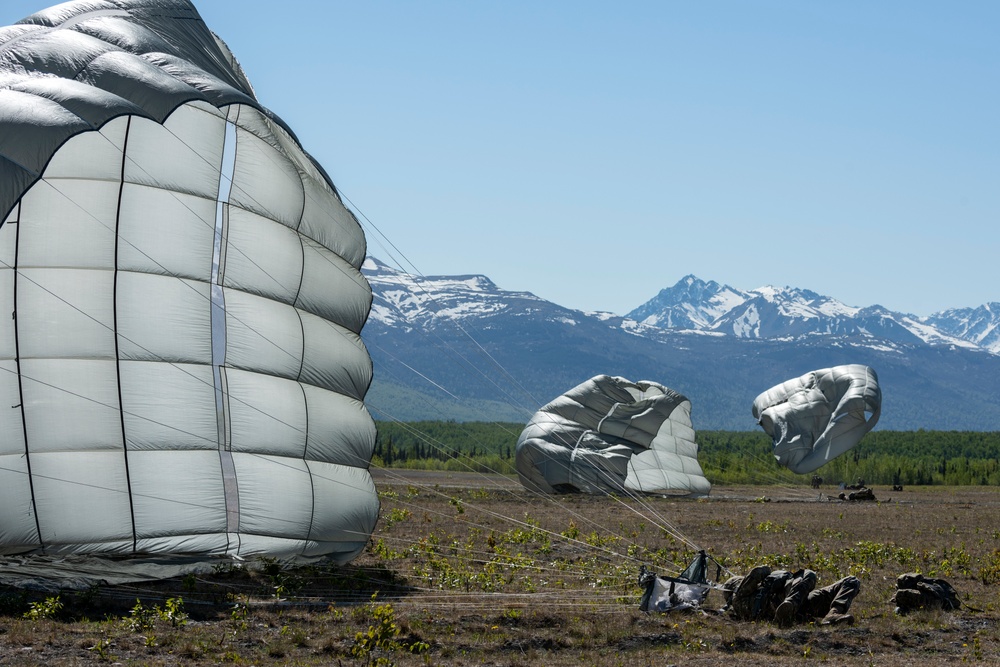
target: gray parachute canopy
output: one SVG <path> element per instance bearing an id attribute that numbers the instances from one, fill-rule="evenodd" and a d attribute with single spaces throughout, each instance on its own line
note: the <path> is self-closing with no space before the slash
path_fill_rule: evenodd
<path id="1" fill-rule="evenodd" d="M 868 366 L 855 364 L 817 370 L 780 384 L 760 394 L 753 403 L 752 411 L 759 424 L 774 441 L 773 453 L 777 461 L 795 473 L 809 473 L 854 447 L 878 423 L 881 407 L 881 392 L 875 371 Z"/>
<path id="2" fill-rule="evenodd" d="M 365 235 L 328 178 L 281 122 L 260 105 L 235 59 L 187 0 L 77 0 L 42 11 L 0 32 L 0 311 L 15 316 L 0 318 L 0 545 L 0 554 L 67 554 L 328 557 L 346 561 L 362 550 L 377 519 L 378 499 L 368 468 L 375 441 L 375 425 L 363 402 L 372 376 L 372 362 L 359 334 L 371 308 L 371 289 L 359 270 L 366 253 Z"/>
<path id="3" fill-rule="evenodd" d="M 707 495 L 711 488 L 697 460 L 697 447 L 690 417 L 691 404 L 687 398 L 660 384 L 648 381 L 633 382 L 623 378 L 603 375 L 588 380 L 542 407 L 523 430 L 516 447 L 516 465 L 521 482 L 527 488 L 548 493 L 605 493 L 635 492 L 684 495 Z"/>

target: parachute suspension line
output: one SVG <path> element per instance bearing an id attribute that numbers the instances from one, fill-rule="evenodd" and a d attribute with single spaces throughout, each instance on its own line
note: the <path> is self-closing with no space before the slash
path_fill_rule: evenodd
<path id="1" fill-rule="evenodd" d="M 381 351 L 407 369 L 423 379 L 436 388 L 440 390 L 451 398 L 456 400 L 460 400 L 459 397 L 450 392 L 449 390 L 421 372 L 400 359 L 384 348 L 373 343 L 370 346 Z"/>
<path id="2" fill-rule="evenodd" d="M 581 546 L 595 549 L 608 557 L 612 557 L 618 560 L 625 557 L 638 562 L 637 558 L 624 554 L 620 554 L 605 548 L 601 548 L 546 530 L 534 527 L 554 537 L 576 543 Z M 532 528 L 531 524 L 467 503 L 468 507 L 482 512 L 491 516 L 511 522 L 521 527 Z M 172 498 L 166 498 L 137 492 L 136 497 L 150 498 L 161 502 L 201 508 L 205 506 Z M 75 480 L 66 479 L 43 475 L 42 479 L 48 479 L 82 487 L 109 490 L 105 487 L 89 484 Z M 38 382 L 53 389 L 63 391 L 85 400 L 94 401 L 94 399 L 36 380 Z M 340 480 L 331 479 L 320 475 L 320 478 L 354 489 L 360 489 Z M 291 521 L 277 515 L 267 515 L 266 518 L 279 522 Z M 446 498 L 444 493 L 422 484 L 424 489 Z M 288 465 L 269 460 L 269 463 L 289 468 L 291 470 L 298 470 Z M 153 421 L 162 427 L 177 429 L 169 425 Z M 265 457 L 258 455 L 252 455 L 264 461 Z M 24 472 L 4 468 L 0 468 L 12 472 Z M 132 415 L 138 418 L 149 419 L 139 415 Z M 197 438 L 197 434 L 185 433 Z M 253 516 L 262 517 L 266 515 L 256 514 Z M 400 481 L 406 481 L 401 478 L 397 476 Z M 587 522 L 596 525 L 591 521 Z"/>
<path id="3" fill-rule="evenodd" d="M 456 364 L 473 376 L 477 375 L 507 399 L 507 404 L 530 416 L 531 410 L 522 404 L 495 380 L 478 368 L 450 344 L 445 341 L 436 333 L 429 334 L 419 326 L 414 329 L 425 340 L 433 344 L 429 336 L 433 336 L 454 359 Z M 403 361 L 383 347 L 370 341 L 365 344 L 381 352 L 436 388 L 440 390 L 456 401 L 461 399 L 420 371 Z M 380 295 L 374 295 L 393 309 L 405 320 L 409 321 L 408 317 L 391 301 Z M 381 369 L 385 372 L 390 372 L 386 369 Z"/>
<path id="4" fill-rule="evenodd" d="M 775 459 L 773 455 L 751 451 L 748 456 L 760 464 L 764 471 L 752 476 L 752 481 L 756 484 L 766 484 L 779 489 L 795 500 L 807 500 L 815 498 L 816 494 L 799 486 L 794 484 L 794 479 L 788 478 L 789 472 L 783 468 L 778 472 L 765 472 L 775 467 Z"/>
<path id="5" fill-rule="evenodd" d="M 530 415 L 532 410 L 520 403 L 504 388 L 488 375 L 478 368 L 450 344 L 443 340 L 437 333 L 433 333 L 434 338 L 439 342 L 457 359 L 458 365 L 469 371 L 471 375 L 477 374 L 483 378 L 508 400 L 508 404 Z M 432 380 L 424 374 L 401 360 L 380 346 L 372 344 L 371 346 L 381 351 L 418 376 L 430 383 L 456 400 L 461 400 L 445 388 Z M 374 295 L 388 306 L 394 310 L 405 320 L 409 321 L 407 315 L 399 309 L 396 304 L 380 295 Z M 426 341 L 428 337 L 427 332 L 419 327 L 414 328 Z"/>
<path id="6" fill-rule="evenodd" d="M 534 405 L 541 405 L 540 401 L 526 388 L 487 350 L 479 342 L 456 318 L 449 319 L 459 331 L 470 340 L 473 344 L 511 384 L 527 396 Z M 406 262 L 419 277 L 425 277 L 416 267 L 388 238 L 349 197 L 340 190 L 341 195 L 358 213 L 378 236 L 386 241 Z M 418 281 L 414 283 L 427 297 L 429 301 L 434 302 L 433 297 L 425 291 Z M 482 376 L 487 377 L 484 372 L 479 371 Z M 401 262 L 396 264 L 402 268 Z"/>
<path id="7" fill-rule="evenodd" d="M 17 203 L 17 218 L 13 221 L 16 226 L 13 268 L 13 308 L 15 355 L 16 360 L 19 397 L 19 405 L 10 407 L 20 409 L 24 440 L 25 462 L 31 496 L 31 506 L 35 524 L 38 543 L 44 554 L 45 546 L 40 527 L 40 521 L 37 509 L 37 502 L 34 487 L 34 476 L 31 469 L 31 461 L 26 414 L 24 403 L 24 390 L 20 351 L 20 330 L 17 315 L 18 278 L 21 273 L 19 269 L 20 233 L 21 226 L 20 222 L 23 203 L 23 199 Z"/>
<path id="8" fill-rule="evenodd" d="M 559 504 L 554 497 L 523 487 L 521 488 L 533 497 L 543 499 L 546 503 L 564 510 L 572 517 L 583 523 L 597 528 L 608 529 L 602 525 L 581 513 Z M 422 437 L 424 442 L 443 454 L 453 456 L 455 452 L 445 447 L 427 434 L 384 412 L 395 423 L 401 426 L 412 434 Z M 506 493 L 514 499 L 520 498 L 509 488 L 503 487 L 461 459 L 469 459 L 469 455 L 458 454 L 463 458 L 454 458 L 469 471 L 482 477 L 484 482 L 488 482 L 496 491 Z M 399 482 L 405 482 L 443 496 L 439 490 L 432 487 L 416 483 L 393 472 L 391 467 L 372 465 L 383 472 L 388 476 Z M 516 519 L 495 513 L 490 513 L 496 517 L 501 517 L 520 526 L 528 525 Z M 579 541 L 560 535 L 558 537 L 573 542 Z M 465 503 L 475 509 L 489 513 L 474 505 Z M 503 474 L 496 470 L 488 469 L 495 474 Z M 620 535 L 615 537 L 627 539 Z"/>
<path id="9" fill-rule="evenodd" d="M 461 459 L 472 459 L 467 455 L 463 455 L 460 451 L 450 450 L 425 433 L 396 418 L 387 411 L 376 406 L 376 410 L 411 433 L 422 438 L 424 442 L 443 454 L 453 457 L 457 454 L 460 458 L 454 458 L 469 471 L 482 477 L 484 481 L 490 483 L 497 490 L 508 494 L 514 497 L 518 497 L 510 489 L 501 486 Z M 539 498 L 548 504 L 559 507 L 581 522 L 600 528 L 607 528 L 582 514 L 560 505 L 553 496 L 525 488 L 533 497 Z M 689 541 L 668 523 L 660 519 L 665 525 L 656 525 L 656 521 L 652 521 L 656 527 L 676 537 L 682 542 L 691 545 Z M 390 472 L 392 469 L 386 466 L 375 465 L 379 469 L 385 471 L 388 475 L 402 481 L 401 477 Z M 502 474 L 500 471 L 488 468 L 489 472 L 496 474 Z"/>
<path id="10" fill-rule="evenodd" d="M 686 538 L 682 533 L 648 505 L 638 492 L 634 492 L 625 487 L 621 480 L 611 474 L 606 468 L 594 465 L 593 469 L 595 473 L 602 477 L 609 485 L 622 493 L 648 512 L 649 516 L 645 515 L 625 503 L 615 494 L 610 494 L 616 502 L 622 504 L 628 509 L 637 515 L 651 522 L 654 526 L 675 537 L 680 541 L 698 550 L 699 547 Z M 566 435 L 557 432 L 556 436 L 563 446 L 573 450 L 575 455 L 581 439 L 585 436 L 586 432 L 574 441 Z M 557 423 L 550 416 L 544 415 L 544 419 Z M 533 423 L 544 423 L 533 417 Z M 613 405 L 609 414 L 615 409 Z"/>
<path id="11" fill-rule="evenodd" d="M 624 557 L 638 560 L 633 557 L 616 553 L 607 549 L 594 547 L 584 542 L 566 537 L 522 521 L 518 521 L 474 505 L 468 505 L 472 509 L 477 509 L 491 516 L 513 522 L 518 526 L 539 530 L 553 537 L 564 539 L 583 547 L 592 547 L 610 558 L 614 557 L 613 563 Z M 50 480 L 69 484 L 83 488 L 87 488 L 124 493 L 123 491 L 84 482 L 45 475 L 39 475 L 40 479 Z M 205 509 L 209 507 L 197 503 L 142 493 L 137 493 L 137 497 L 194 508 Z M 298 524 L 297 520 L 287 519 L 277 514 L 270 515 L 257 513 L 254 517 L 292 524 Z M 366 532 L 344 530 L 345 533 L 367 538 L 371 536 Z M 10 469 L 0 466 L 0 470 L 25 475 L 24 471 Z M 285 467 L 294 472 L 302 471 L 286 464 L 277 463 L 280 467 Z M 489 527 L 472 522 L 467 522 L 476 527 L 486 530 Z M 419 543 L 419 540 L 396 540 L 414 544 Z M 412 508 L 428 511 L 425 508 L 410 504 Z M 448 496 L 435 489 L 434 493 L 443 497 Z M 350 488 L 357 490 L 363 490 L 363 488 L 346 485 Z M 344 484 L 341 480 L 333 480 L 319 476 L 328 481 L 337 481 Z M 259 455 L 253 455 L 257 458 L 266 458 Z M 431 490 L 425 485 L 424 490 Z M 441 512 L 435 513 L 444 516 Z"/>
<path id="12" fill-rule="evenodd" d="M 622 490 L 626 493 L 653 515 L 654 519 L 650 519 L 648 516 L 638 512 L 633 508 L 628 509 L 651 521 L 659 528 L 665 532 L 678 538 L 682 542 L 698 550 L 698 546 L 694 544 L 688 539 L 675 527 L 661 517 L 657 516 L 656 512 L 642 501 L 637 495 L 629 493 L 627 490 Z M 460 331 L 474 343 L 477 347 L 509 380 L 523 392 L 534 400 L 530 393 L 504 368 L 497 361 L 489 352 L 485 350 L 471 334 L 456 321 L 452 321 Z M 369 225 L 374 230 L 401 255 L 405 258 L 405 256 L 381 231 L 357 206 L 342 190 L 337 190 L 357 211 L 360 215 Z M 512 396 L 484 373 L 473 365 L 451 346 L 447 344 L 445 344 L 456 356 L 473 370 L 489 380 L 495 387 L 503 393 L 517 405 Z M 448 390 L 434 382 L 425 375 L 408 365 L 396 359 L 405 367 L 426 380 L 450 396 L 454 396 Z M 398 306 L 384 297 L 380 297 L 387 305 L 395 310 L 402 316 L 407 319 L 405 313 L 399 310 Z M 421 289 L 430 301 L 434 300 L 418 282 L 417 287 Z M 406 259 L 410 266 L 414 265 L 407 259 Z M 552 499 L 545 497 L 551 502 L 556 502 Z M 395 359 L 395 355 L 388 354 Z M 247 194 L 252 200 L 252 195 Z M 419 270 L 414 269 L 419 275 Z M 523 405 L 519 407 L 525 409 Z M 622 502 L 619 498 L 617 502 Z M 468 469 L 472 467 L 466 466 Z M 440 340 L 440 337 L 436 337 Z"/>
<path id="13" fill-rule="evenodd" d="M 220 254 L 222 251 L 226 246 L 221 246 L 220 249 Z M 233 249 L 238 251 L 238 249 L 234 249 L 236 248 Z M 225 393 L 225 391 L 223 390 L 224 395 Z M 218 282 L 222 282 L 220 281 L 215 281 Z M 143 254 L 145 254 L 144 252 Z M 166 426 L 165 424 L 164 426 Z M 176 136 L 176 135 L 175 134 L 175 136 Z M 65 195 L 64 194 L 64 196 L 65 196 Z M 124 240 L 124 239 L 123 238 L 123 240 Z M 141 252 L 141 251 L 140 250 L 140 252 Z M 220 257 L 220 259 L 221 259 L 221 258 Z M 466 333 L 467 333 L 467 332 L 466 331 Z"/>
<path id="14" fill-rule="evenodd" d="M 387 411 L 376 406 L 376 410 L 411 433 L 422 437 L 425 442 L 438 451 L 451 457 L 457 454 L 463 458 L 471 460 L 469 456 L 444 447 L 430 436 L 396 418 Z M 652 517 L 638 513 L 641 517 L 650 521 L 654 526 L 675 537 L 681 542 L 697 549 L 699 548 L 689 540 L 674 526 L 660 516 L 653 509 L 646 507 Z M 570 515 L 584 523 L 601 528 L 608 528 L 579 513 L 568 509 L 558 503 L 552 496 L 529 489 L 524 489 L 536 497 L 551 505 L 560 507 L 566 510 Z M 500 486 L 475 469 L 471 465 L 460 459 L 452 459 L 457 460 L 469 471 L 482 476 L 484 481 L 488 481 L 501 491 L 514 495 L 510 490 Z M 642 506 L 643 500 L 622 487 L 622 492 L 631 497 Z M 385 466 L 375 466 L 387 472 L 391 469 Z M 489 469 L 490 473 L 501 474 L 498 470 Z M 451 395 L 447 390 L 441 387 L 442 391 Z M 634 508 L 629 507 L 629 511 L 636 512 Z M 410 368 L 401 360 L 400 364 Z M 414 372 L 419 374 L 416 370 L 411 368 Z M 386 354 L 391 355 L 383 350 Z"/>
<path id="15" fill-rule="evenodd" d="M 332 481 L 336 481 L 342 484 L 344 483 L 340 480 L 330 480 Z M 141 418 L 149 420 L 147 419 L 149 418 L 142 417 Z M 166 426 L 168 426 L 169 425 L 163 424 L 161 425 Z M 62 193 L 61 192 L 59 193 L 64 195 L 62 196 L 66 196 Z M 176 427 L 169 427 L 172 428 L 176 429 Z M 220 249 L 220 254 L 221 252 L 221 247 Z M 135 415 L 138 417 L 139 417 L 139 415 Z M 519 522 L 517 523 L 521 523 L 523 522 Z M 141 249 L 140 252 L 142 252 Z M 145 254 L 144 252 L 143 254 Z M 39 287 L 41 287 L 40 285 Z M 259 409 L 258 410 L 259 412 Z"/>
<path id="16" fill-rule="evenodd" d="M 648 514 L 639 511 L 625 503 L 617 496 L 615 500 L 627 507 L 631 511 L 641 517 L 650 521 L 660 529 L 697 550 L 700 548 L 686 537 L 674 526 L 660 516 L 636 494 L 622 488 L 623 492 L 641 506 Z M 533 396 L 456 320 L 451 321 L 515 386 L 531 399 L 535 400 Z M 378 235 L 382 238 L 405 259 L 410 266 L 422 277 L 419 271 L 391 241 L 361 210 L 341 189 L 340 193 Z M 433 302 L 433 297 L 424 290 L 419 281 L 414 284 Z M 383 298 L 386 303 L 395 309 L 405 318 L 406 316 L 395 304 Z M 458 351 L 452 350 L 459 358 L 467 362 Z M 492 384 L 506 394 L 495 382 L 490 379 Z M 486 375 L 474 367 L 478 372 L 489 379 Z M 407 365 L 402 364 L 411 370 L 416 371 Z M 513 398 L 508 394 L 508 398 Z"/>
<path id="17" fill-rule="evenodd" d="M 662 530 L 697 550 L 699 547 L 686 537 L 674 526 L 657 514 L 653 508 L 636 494 L 622 488 L 623 493 L 640 505 L 645 513 L 639 511 L 625 503 L 616 497 L 616 501 L 626 506 L 629 510 L 650 521 Z M 535 400 L 531 393 L 524 388 L 457 320 L 452 320 L 453 324 L 468 338 L 472 341 L 481 352 L 519 389 L 531 399 Z M 422 275 L 410 261 L 344 192 L 340 190 L 341 194 L 377 234 L 402 256 L 418 275 Z M 424 290 L 420 282 L 414 283 L 432 302 L 434 298 Z M 395 309 L 404 317 L 406 316 L 392 302 L 383 298 L 386 303 Z M 503 393 L 505 393 L 494 381 L 489 381 Z M 407 365 L 402 364 L 411 370 L 416 371 Z M 460 353 L 455 353 L 464 360 Z M 513 398 L 508 394 L 508 398 Z"/>
<path id="18" fill-rule="evenodd" d="M 235 169 L 236 147 L 236 124 L 227 117 L 217 200 L 211 281 L 211 301 L 212 361 L 218 430 L 218 446 L 222 471 L 227 521 L 227 537 L 235 534 L 239 541 L 240 514 L 238 485 L 228 422 L 228 400 L 227 381 L 224 367 L 227 343 L 225 293 L 223 287 L 228 230 L 229 202 Z M 227 553 L 233 548 L 227 545 Z M 239 542 L 235 551 L 239 553 Z"/>
<path id="19" fill-rule="evenodd" d="M 463 501 L 463 505 L 493 518 L 508 522 L 520 527 L 539 531 L 550 537 L 586 548 L 594 550 L 603 556 L 613 559 L 612 563 L 624 558 L 639 562 L 639 559 L 624 553 L 619 553 L 605 547 L 590 544 L 581 540 L 557 533 L 527 522 L 513 518 L 478 505 Z M 438 488 L 418 483 L 413 485 L 443 498 L 451 498 Z M 396 502 L 424 512 L 430 512 L 445 517 L 443 513 L 431 510 L 413 503 L 397 500 Z M 412 480 L 408 480 L 400 475 L 391 473 L 389 468 L 381 468 L 390 476 L 401 482 L 412 484 Z M 471 526 L 485 530 L 490 530 L 489 526 L 469 521 L 465 521 Z M 413 540 L 414 544 L 420 540 Z"/>
<path id="20" fill-rule="evenodd" d="M 656 527 L 697 551 L 699 547 L 683 535 L 680 530 L 661 517 L 654 511 L 647 509 L 653 518 L 637 511 L 619 498 L 615 497 L 615 501 L 625 506 L 628 510 L 649 521 Z M 531 496 L 564 510 L 572 517 L 582 523 L 607 530 L 607 526 L 602 525 L 579 512 L 573 510 L 557 502 L 554 496 L 538 492 L 528 488 L 524 488 Z M 450 456 L 455 453 L 427 435 L 397 419 L 393 418 L 394 422 L 402 426 L 411 433 L 422 436 L 425 442 L 435 449 Z M 469 471 L 481 475 L 485 481 L 490 482 L 499 491 L 504 492 L 515 498 L 516 494 L 508 488 L 501 487 L 483 474 L 473 469 L 470 465 L 458 459 Z M 374 466 L 398 481 L 413 482 L 391 472 L 392 469 L 385 466 Z M 643 506 L 643 501 L 627 489 L 622 488 L 622 492 Z M 507 520 L 523 526 L 528 524 L 509 517 L 503 517 Z M 556 537 L 572 542 L 580 542 L 562 535 Z M 629 542 L 627 537 L 611 532 L 619 538 Z M 436 489 L 424 487 L 436 494 L 443 495 Z M 473 505 L 468 505 L 476 510 L 491 513 Z M 496 474 L 500 471 L 490 470 Z M 490 513 L 497 517 L 502 515 Z M 630 557 L 638 562 L 638 558 Z M 471 458 L 463 454 L 466 459 Z M 546 531 L 555 536 L 557 534 Z"/>
<path id="21" fill-rule="evenodd" d="M 128 494 L 132 533 L 132 549 L 134 555 L 137 551 L 137 533 L 129 463 L 128 444 L 122 388 L 121 375 L 122 371 L 121 362 L 118 319 L 119 249 L 122 205 L 122 201 L 126 178 L 126 157 L 128 153 L 128 141 L 130 136 L 132 116 L 128 116 L 126 125 L 123 142 L 119 189 L 115 216 L 114 245 L 114 270 L 112 302 L 113 306 L 113 318 L 115 353 L 116 377 L 122 438 L 122 446 L 127 490 Z"/>
<path id="22" fill-rule="evenodd" d="M 675 538 L 682 543 L 687 545 L 697 550 L 701 548 L 689 539 L 675 526 L 658 514 L 652 507 L 636 494 L 622 487 L 621 491 L 630 498 L 640 505 L 646 513 L 641 512 L 626 504 L 619 498 L 615 497 L 616 502 L 621 503 L 632 512 L 649 521 L 656 527 Z M 408 369 L 437 387 L 450 396 L 455 397 L 451 393 L 421 373 L 382 348 L 372 345 L 377 349 L 382 350 L 387 356 L 391 357 Z M 397 311 L 402 317 L 406 317 L 405 313 L 401 312 L 395 304 L 382 296 L 382 300 L 390 307 Z M 551 498 L 546 494 L 533 492 L 537 496 L 550 503 L 555 504 L 555 500 Z M 393 417 L 384 410 L 378 410 L 382 413 L 391 418 L 397 423 L 403 423 Z M 592 525 L 597 525 L 596 523 L 583 517 L 578 517 Z M 460 359 L 468 363 L 457 351 L 452 350 Z M 506 394 L 506 392 L 494 382 L 490 380 L 501 392 Z M 469 465 L 464 466 L 471 471 L 475 472 Z M 345 199 L 351 200 L 345 194 Z M 611 482 L 610 475 L 607 475 Z M 509 394 L 506 395 L 512 399 Z M 430 443 L 430 439 L 426 440 Z M 427 438 L 426 434 L 423 434 Z"/>
<path id="23" fill-rule="evenodd" d="M 640 492 L 630 490 L 606 469 L 602 467 L 594 466 L 594 471 L 605 479 L 609 485 L 617 489 L 627 497 L 635 502 L 645 513 L 626 503 L 615 494 L 609 494 L 615 502 L 620 504 L 631 512 L 653 524 L 657 528 L 697 551 L 702 550 L 700 546 L 694 543 L 688 538 L 674 525 L 655 511 L 643 497 Z M 579 444 L 579 438 L 575 442 L 562 434 L 556 434 L 564 446 L 575 450 Z M 537 493 L 543 497 L 548 494 Z"/>
<path id="24" fill-rule="evenodd" d="M 817 495 L 795 484 L 790 472 L 786 469 L 782 468 L 776 472 L 774 470 L 776 463 L 774 456 L 768 453 L 757 453 L 754 449 L 745 455 L 761 465 L 762 471 L 751 475 L 751 482 L 756 485 L 765 485 L 777 488 L 788 495 L 792 500 L 811 500 Z"/>

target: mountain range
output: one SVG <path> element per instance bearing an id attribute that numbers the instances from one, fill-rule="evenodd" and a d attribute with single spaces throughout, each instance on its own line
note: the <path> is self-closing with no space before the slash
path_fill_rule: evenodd
<path id="1" fill-rule="evenodd" d="M 689 275 L 623 316 L 565 308 L 526 292 L 504 291 L 483 275 L 427 276 L 407 274 L 369 256 L 362 269 L 373 289 L 373 308 L 362 335 L 372 357 L 376 374 L 366 402 L 376 418 L 409 421 L 428 419 L 525 422 L 542 404 L 596 374 L 658 381 L 690 397 L 695 428 L 741 430 L 757 428 L 749 409 L 757 394 L 782 381 L 816 369 L 847 363 L 866 363 L 878 372 L 884 396 L 880 429 L 1000 430 L 1000 303 L 947 310 L 925 317 L 891 311 L 881 306 L 853 307 L 806 289 L 770 286 L 746 291 Z"/>

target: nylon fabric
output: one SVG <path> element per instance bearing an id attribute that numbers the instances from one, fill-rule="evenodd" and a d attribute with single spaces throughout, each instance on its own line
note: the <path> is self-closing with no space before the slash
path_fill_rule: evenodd
<path id="1" fill-rule="evenodd" d="M 811 472 L 854 447 L 877 424 L 881 410 L 881 391 L 875 371 L 868 366 L 853 364 L 817 370 L 787 381 L 760 394 L 753 403 L 752 412 L 761 427 L 773 440 L 773 454 L 780 464 L 797 473 Z"/>
<path id="2" fill-rule="evenodd" d="M 658 383 L 647 381 L 633 382 L 623 378 L 603 375 L 592 378 L 540 408 L 521 433 L 516 448 L 516 465 L 521 482 L 525 487 L 548 493 L 580 492 L 594 494 L 632 492 L 678 495 L 707 495 L 711 488 L 697 460 L 697 446 L 690 416 L 690 403 L 686 397 Z"/>
<path id="3" fill-rule="evenodd" d="M 0 310 L 16 316 L 0 319 L 0 398 L 13 408 L 0 413 L 0 554 L 162 555 L 164 562 L 223 556 L 324 557 L 346 562 L 362 550 L 378 516 L 378 498 L 368 469 L 375 441 L 375 425 L 363 402 L 372 377 L 371 359 L 359 336 L 372 304 L 371 289 L 359 270 L 367 250 L 364 233 L 323 170 L 302 148 L 287 126 L 260 104 L 232 53 L 205 25 L 189 0 L 76 0 L 36 14 L 0 32 Z"/>

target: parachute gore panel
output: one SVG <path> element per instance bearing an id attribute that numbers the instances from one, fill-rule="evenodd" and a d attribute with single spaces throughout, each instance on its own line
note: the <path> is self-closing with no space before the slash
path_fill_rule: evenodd
<path id="1" fill-rule="evenodd" d="M 592 378 L 545 405 L 534 415 L 521 434 L 516 447 L 516 465 L 521 483 L 528 488 L 547 493 L 589 493 L 598 494 L 634 492 L 679 495 L 708 495 L 711 487 L 698 462 L 695 435 L 690 416 L 691 404 L 687 398 L 660 384 L 648 381 L 634 382 L 618 377 L 603 375 Z"/>
<path id="2" fill-rule="evenodd" d="M 366 252 L 364 233 L 325 174 L 282 123 L 261 106 L 228 48 L 210 32 L 188 0 L 83 0 L 58 5 L 0 31 L 0 313 L 0 353 L 0 554 L 163 554 L 295 557 L 325 555 L 346 561 L 362 550 L 377 519 L 378 501 L 368 468 L 375 440 L 374 423 L 363 402 L 373 374 L 370 357 L 359 336 L 371 306 L 371 289 L 359 271 Z"/>

